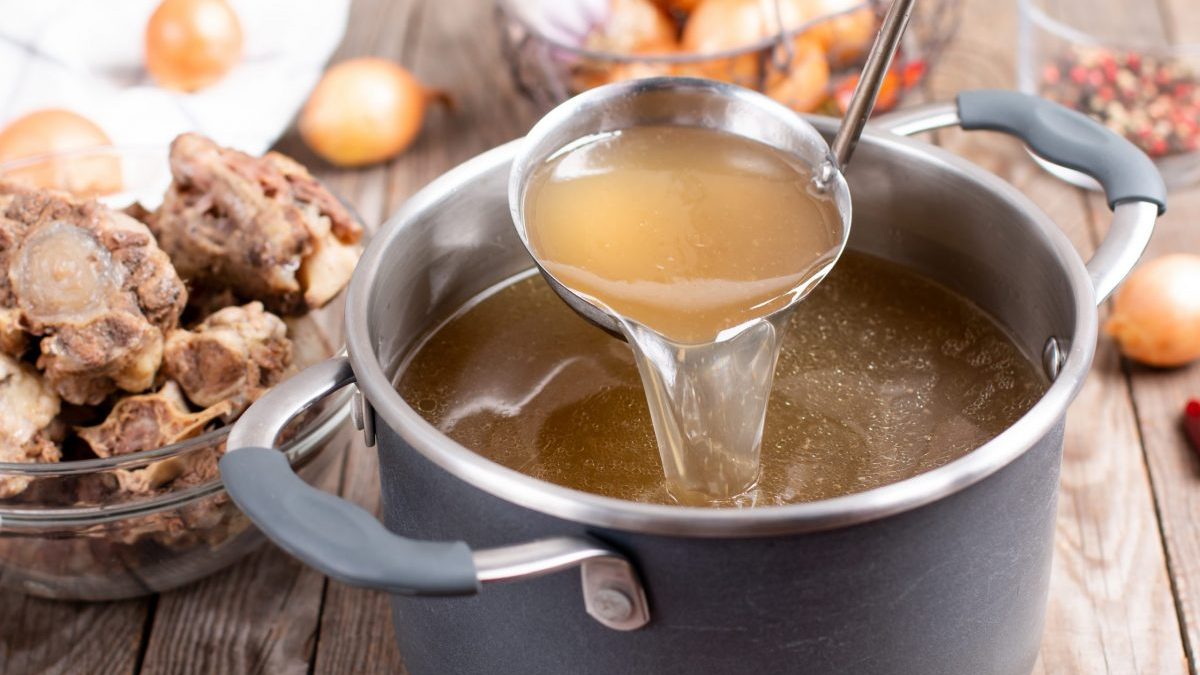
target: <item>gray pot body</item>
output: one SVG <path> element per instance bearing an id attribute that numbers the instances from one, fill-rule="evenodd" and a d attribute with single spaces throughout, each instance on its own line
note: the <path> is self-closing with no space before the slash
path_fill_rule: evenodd
<path id="1" fill-rule="evenodd" d="M 827 500 L 752 509 L 700 509 L 622 501 L 563 488 L 497 465 L 442 434 L 402 400 L 393 386 L 413 346 L 471 299 L 533 265 L 510 219 L 506 189 L 517 145 L 502 146 L 449 172 L 412 198 L 373 240 L 351 280 L 347 301 L 347 356 L 315 365 L 264 395 L 236 423 L 220 467 L 230 497 L 280 546 L 336 579 L 400 594 L 394 600 L 397 634 L 412 675 L 651 673 L 847 673 L 1012 675 L 1031 671 L 1038 652 L 1052 556 L 1056 494 L 1065 415 L 1091 364 L 1097 329 L 1096 302 L 1115 287 L 1140 256 L 1165 199 L 1149 159 L 1092 120 L 1042 101 L 1004 91 L 961 94 L 957 105 L 892 119 L 892 128 L 910 133 L 960 121 L 966 129 L 995 129 L 1021 136 L 1038 152 L 1102 178 L 1115 213 L 1110 233 L 1086 267 L 1058 228 L 1019 192 L 978 167 L 923 143 L 867 130 L 846 176 L 854 205 L 849 247 L 901 263 L 967 296 L 1006 327 L 1015 344 L 1053 379 L 1039 401 L 1007 430 L 957 460 L 897 483 Z M 290 417 L 352 381 L 361 389 L 355 417 L 367 434 L 378 433 L 385 529 L 368 513 L 300 481 L 271 445 Z M 668 89 L 719 90 L 727 86 L 705 81 L 663 79 L 610 86 L 634 96 Z M 716 98 L 746 104 L 757 95 L 737 89 Z M 814 127 L 828 139 L 837 120 L 812 118 Z"/>
<path id="2" fill-rule="evenodd" d="M 474 549 L 559 534 L 591 534 L 625 552 L 637 567 L 646 589 L 654 619 L 639 631 L 621 632 L 605 628 L 584 613 L 578 572 L 568 571 L 518 583 L 491 586 L 478 596 L 457 598 L 393 597 L 396 632 L 408 671 L 413 675 L 704 674 L 788 673 L 973 674 L 1018 675 L 1032 670 L 1040 643 L 1051 563 L 1062 424 L 1008 466 L 968 488 L 932 504 L 888 518 L 837 530 L 787 536 L 734 539 L 668 537 L 589 527 L 517 506 L 474 488 L 435 466 L 388 428 L 380 428 L 379 443 L 385 524 L 395 532 L 424 539 L 465 539 Z"/>
<path id="3" fill-rule="evenodd" d="M 521 499 L 533 490 L 502 495 L 487 481 L 468 480 L 429 458 L 456 451 L 451 440 L 379 411 L 378 432 L 385 524 L 392 531 L 417 540 L 465 540 L 474 550 L 561 535 L 590 535 L 628 555 L 642 579 L 650 605 L 650 624 L 629 633 L 608 629 L 585 614 L 577 570 L 487 587 L 476 596 L 444 598 L 394 596 L 397 636 L 412 675 L 675 673 L 928 673 L 1014 675 L 1031 671 L 1040 642 L 1050 569 L 1064 408 L 1045 410 L 1041 432 L 976 452 L 1008 456 L 991 469 L 922 505 L 853 522 L 800 522 L 768 531 L 672 532 L 669 521 L 652 529 L 580 518 Z M 1071 346 L 1068 376 L 1082 380 L 1095 338 L 1091 289 L 1075 287 L 1083 267 L 1072 250 L 1066 264 L 1055 227 L 1017 193 L 979 170 L 912 141 L 868 135 L 848 176 L 854 203 L 854 222 L 849 247 L 909 265 L 970 297 L 1004 323 L 1024 353 L 1037 356 L 1050 335 Z M 381 366 L 393 376 L 412 343 L 470 297 L 531 265 L 507 218 L 505 161 L 482 160 L 473 177 L 431 203 L 417 205 L 405 231 L 390 246 L 401 253 L 379 270 L 373 293 L 374 348 Z M 1078 384 L 1058 382 L 1046 398 L 1073 396 Z M 938 471 L 972 471 L 954 463 Z M 828 133 L 832 126 L 817 119 L 819 130 Z"/>

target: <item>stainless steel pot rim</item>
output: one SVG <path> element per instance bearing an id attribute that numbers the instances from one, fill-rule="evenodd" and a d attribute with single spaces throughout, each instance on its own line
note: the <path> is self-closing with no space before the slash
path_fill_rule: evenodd
<path id="1" fill-rule="evenodd" d="M 1094 292 L 1087 269 L 1064 233 L 1022 193 L 999 178 L 957 156 L 929 144 L 868 128 L 861 143 L 880 144 L 918 161 L 936 161 L 949 171 L 965 174 L 980 187 L 1018 206 L 1039 230 L 1068 276 L 1078 314 L 1060 373 L 1039 401 L 1017 422 L 990 441 L 957 460 L 901 482 L 837 498 L 797 504 L 746 509 L 716 509 L 636 503 L 578 491 L 548 483 L 495 464 L 440 433 L 398 396 L 375 354 L 368 328 L 370 288 L 386 261 L 386 252 L 408 223 L 443 199 L 448 199 L 480 175 L 511 161 L 521 138 L 477 156 L 440 177 L 408 201 L 376 234 L 356 269 L 349 288 L 346 332 L 349 357 L 359 386 L 376 412 L 390 427 L 433 463 L 477 488 L 512 503 L 559 518 L 601 527 L 667 535 L 707 537 L 741 537 L 817 531 L 863 523 L 913 509 L 953 494 L 994 473 L 1025 452 L 1054 428 L 1083 384 L 1095 350 L 1097 323 Z M 837 120 L 810 117 L 815 126 L 833 128 Z"/>

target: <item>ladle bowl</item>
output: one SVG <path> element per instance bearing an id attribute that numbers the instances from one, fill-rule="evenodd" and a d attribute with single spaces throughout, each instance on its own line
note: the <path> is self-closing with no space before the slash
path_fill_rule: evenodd
<path id="1" fill-rule="evenodd" d="M 756 141 L 784 152 L 815 175 L 830 159 L 829 144 L 808 121 L 763 94 L 729 84 L 703 79 L 666 77 L 621 82 L 592 89 L 556 107 L 535 125 L 517 150 L 508 184 L 509 206 L 519 237 L 536 262 L 538 257 L 531 248 L 525 218 L 525 197 L 532 177 L 538 168 L 581 139 L 640 126 L 685 126 L 716 130 Z M 539 263 L 538 267 L 556 293 L 586 319 L 623 339 L 619 322 L 604 306 L 571 290 Z M 839 214 L 835 261 L 849 237 L 851 221 L 851 197 L 844 177 L 836 168 L 821 176 Z M 787 312 L 817 285 L 813 283 L 794 295 L 789 305 L 776 311 Z"/>

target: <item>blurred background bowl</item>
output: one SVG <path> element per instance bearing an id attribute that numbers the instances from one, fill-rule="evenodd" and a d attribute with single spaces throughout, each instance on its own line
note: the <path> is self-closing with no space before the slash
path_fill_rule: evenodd
<path id="1" fill-rule="evenodd" d="M 1200 44 L 1165 44 L 1157 33 L 1139 29 L 1138 22 L 1148 16 L 1142 0 L 1107 5 L 1099 16 L 1090 0 L 1019 0 L 1018 85 L 1021 91 L 1047 98 L 1094 117 L 1153 157 L 1169 188 L 1183 187 L 1200 182 Z M 1080 173 L 1035 159 L 1047 170 L 1079 186 L 1099 189 L 1095 181 Z"/>
<path id="2" fill-rule="evenodd" d="M 215 463 L 223 452 L 230 426 L 223 426 L 191 439 L 151 451 L 106 458 L 34 464 L 0 462 L 0 481 L 17 481 L 27 487 L 14 496 L 0 500 L 0 586 L 51 599 L 110 600 L 162 592 L 194 581 L 232 564 L 266 541 L 230 500 L 218 477 L 196 484 L 163 486 L 143 495 L 118 489 L 118 474 L 157 465 Z M 0 179 L 54 187 L 99 199 L 117 209 L 137 203 L 150 210 L 157 206 L 170 180 L 167 148 L 123 148 L 101 147 L 0 163 Z M 351 438 L 349 392 L 344 391 L 299 417 L 285 432 L 281 449 L 303 479 L 316 485 L 330 478 Z M 343 348 L 344 292 L 327 306 L 305 316 L 286 319 L 297 371 L 336 354 Z"/>

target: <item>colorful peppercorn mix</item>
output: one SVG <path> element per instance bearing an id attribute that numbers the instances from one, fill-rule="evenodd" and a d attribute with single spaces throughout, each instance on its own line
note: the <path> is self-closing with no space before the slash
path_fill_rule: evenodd
<path id="1" fill-rule="evenodd" d="M 1140 147 L 1153 158 L 1197 150 L 1200 146 L 1200 82 L 1191 67 L 1176 60 L 1093 47 L 1071 47 L 1061 57 L 1044 66 L 1041 76 L 1041 88 L 1043 96 L 1096 118 Z"/>

